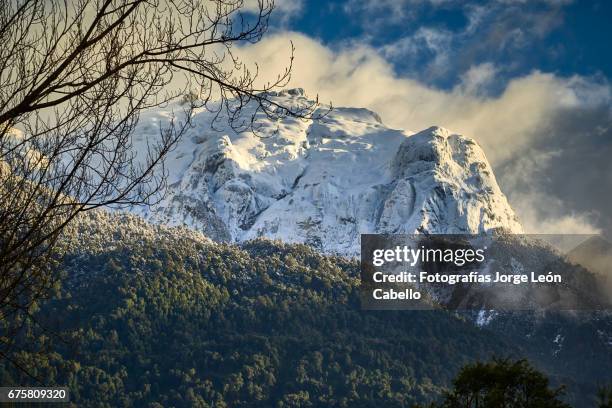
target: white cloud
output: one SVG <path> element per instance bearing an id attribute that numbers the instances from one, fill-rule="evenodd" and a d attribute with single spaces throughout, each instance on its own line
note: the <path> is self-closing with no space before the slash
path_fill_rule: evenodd
<path id="1" fill-rule="evenodd" d="M 554 130 L 555 117 L 565 109 L 610 104 L 611 98 L 610 87 L 579 76 L 564 78 L 537 71 L 525 76 L 511 80 L 499 97 L 484 97 L 479 90 L 482 85 L 494 80 L 496 69 L 492 64 L 486 64 L 474 67 L 465 74 L 461 84 L 448 91 L 433 88 L 413 79 L 398 77 L 389 63 L 368 46 L 353 44 L 349 47 L 333 50 L 304 35 L 286 32 L 265 38 L 261 43 L 240 50 L 247 61 L 258 61 L 261 72 L 267 74 L 268 81 L 288 63 L 289 39 L 293 41 L 297 51 L 290 85 L 303 87 L 311 94 L 319 93 L 322 101 L 332 100 L 335 106 L 360 106 L 372 109 L 379 113 L 387 125 L 416 131 L 434 125 L 440 125 L 475 138 L 483 147 L 494 166 L 510 161 L 531 148 Z M 518 200 L 525 200 L 524 189 L 513 203 L 522 218 L 529 222 L 537 220 Z M 564 218 L 562 205 L 557 203 L 558 211 L 550 215 L 566 226 L 570 225 L 569 218 Z M 585 217 L 572 215 L 576 228 L 583 232 Z M 552 217 L 546 229 L 552 229 Z M 512 191 L 508 191 L 512 202 Z"/>
<path id="2" fill-rule="evenodd" d="M 362 40 L 376 42 L 382 38 L 393 38 L 391 43 L 382 47 L 380 51 L 384 57 L 392 60 L 396 66 L 427 82 L 455 80 L 472 65 L 490 61 L 505 61 L 498 68 L 507 75 L 511 75 L 530 62 L 533 51 L 545 56 L 557 53 L 561 50 L 548 47 L 541 41 L 564 22 L 564 6 L 568 3 L 556 0 L 523 1 L 517 0 L 499 0 L 486 2 L 470 1 L 459 2 L 455 1 L 407 0 L 391 1 L 387 0 L 369 1 L 349 0 L 345 5 L 345 10 L 353 20 L 360 24 L 364 32 Z M 444 10 L 452 15 L 465 17 L 465 24 L 451 24 L 440 18 L 431 21 L 430 17 L 440 10 Z M 398 38 L 394 37 L 398 32 L 403 34 Z"/>
<path id="3" fill-rule="evenodd" d="M 303 7 L 303 0 L 274 0 L 274 8 L 273 13 L 274 23 L 282 27 L 286 26 L 290 19 L 294 17 L 302 11 Z M 245 0 L 244 5 L 244 10 L 257 13 L 260 9 L 260 3 L 263 1 L 263 5 L 266 6 L 270 0 Z"/>
<path id="4" fill-rule="evenodd" d="M 432 55 L 428 60 L 427 65 L 423 71 L 427 72 L 424 77 L 432 78 L 443 76 L 448 71 L 451 66 L 450 62 L 451 56 L 453 33 L 446 30 L 424 27 L 417 30 L 413 35 L 401 38 L 395 42 L 382 47 L 381 52 L 384 57 L 396 60 L 406 59 L 417 60 L 422 59 L 424 53 L 428 53 Z"/>
<path id="5" fill-rule="evenodd" d="M 303 0 L 275 0 L 275 15 L 274 17 L 278 23 L 279 14 L 281 22 L 280 20 L 281 25 L 286 24 L 289 20 L 297 15 L 302 11 L 303 7 Z"/>
<path id="6" fill-rule="evenodd" d="M 466 72 L 462 76 L 460 85 L 464 93 L 475 95 L 486 95 L 488 87 L 494 82 L 496 74 L 498 70 L 493 63 L 484 63 L 472 67 Z"/>
<path id="7" fill-rule="evenodd" d="M 603 230 L 593 224 L 593 214 L 568 211 L 567 207 L 563 201 L 553 196 L 536 191 L 532 191 L 528 193 L 513 194 L 509 198 L 515 211 L 519 216 L 524 227 L 526 233 L 541 234 L 600 234 Z"/>
<path id="8" fill-rule="evenodd" d="M 562 150 L 550 150 L 545 152 L 537 151 L 530 151 L 523 154 L 513 162 L 501 177 L 500 181 L 505 186 L 514 209 L 519 215 L 527 233 L 560 234 L 571 232 L 577 234 L 594 234 L 601 233 L 601 229 L 594 226 L 592 222 L 595 214 L 568 211 L 567 207 L 563 201 L 548 192 L 538 185 L 538 181 L 545 177 L 552 160 L 562 155 Z"/>
<path id="9" fill-rule="evenodd" d="M 582 105 L 609 103 L 611 96 L 609 86 L 595 83 L 581 77 L 561 78 L 551 74 L 536 72 L 510 81 L 502 94 L 496 97 L 483 97 L 474 92 L 479 81 L 492 81 L 494 67 L 490 65 L 479 66 L 468 72 L 462 84 L 449 91 L 435 89 L 415 80 L 396 76 L 392 67 L 371 48 L 354 44 L 349 48 L 334 51 L 312 39 L 297 33 L 282 33 L 266 38 L 258 44 L 242 49 L 243 55 L 247 61 L 258 61 L 263 80 L 270 80 L 287 65 L 291 39 L 297 49 L 290 86 L 303 86 L 309 93 L 318 93 L 323 100 L 332 100 L 335 105 L 356 105 L 368 107 L 379 112 L 388 125 L 416 130 L 436 124 L 447 127 L 474 137 L 484 146 L 491 160 L 500 163 L 531 143 L 548 124 L 560 109 Z"/>

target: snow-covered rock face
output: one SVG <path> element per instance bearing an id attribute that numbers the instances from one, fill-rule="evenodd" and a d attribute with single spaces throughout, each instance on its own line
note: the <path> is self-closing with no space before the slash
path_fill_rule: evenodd
<path id="1" fill-rule="evenodd" d="M 151 209 L 133 209 L 151 221 L 174 225 L 186 225 L 201 231 L 213 239 L 239 242 L 261 236 L 291 242 L 307 242 L 326 252 L 350 256 L 359 255 L 361 233 L 479 233 L 495 228 L 504 228 L 511 232 L 523 231 L 500 189 L 482 150 L 473 140 L 439 127 L 433 127 L 415 134 L 386 127 L 375 112 L 356 108 L 337 108 L 321 119 L 306 121 L 288 118 L 276 123 L 262 116 L 258 131 L 237 134 L 229 129 L 213 130 L 210 125 L 212 114 L 199 112 L 194 119 L 195 124 L 168 159 L 169 189 L 165 199 Z M 150 125 L 167 117 L 170 109 L 154 111 L 142 118 L 139 136 L 144 140 L 156 127 Z M 295 90 L 281 93 L 276 97 L 285 104 L 291 98 L 305 98 Z"/>

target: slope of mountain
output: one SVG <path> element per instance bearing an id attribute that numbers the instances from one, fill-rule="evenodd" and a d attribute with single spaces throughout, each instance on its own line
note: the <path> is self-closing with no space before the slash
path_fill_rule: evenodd
<path id="1" fill-rule="evenodd" d="M 355 256 L 359 254 L 359 236 L 363 233 L 477 233 L 501 227 L 511 232 L 522 232 L 521 227 L 500 189 L 482 150 L 473 140 L 439 127 L 433 127 L 415 134 L 386 127 L 376 114 L 366 109 L 336 108 L 323 118 L 305 121 L 289 118 L 275 123 L 265 117 L 258 117 L 259 130 L 238 133 L 226 127 L 216 130 L 211 129 L 212 114 L 205 111 L 196 114 L 193 126 L 168 160 L 170 186 L 166 199 L 151 209 L 133 209 L 151 221 L 172 225 L 187 225 L 216 240 L 240 242 L 259 237 L 307 243 L 327 253 Z M 157 110 L 144 115 L 138 135 L 143 142 L 155 133 L 155 124 L 167 119 L 175 105 L 162 110 Z M 305 100 L 301 90 L 288 90 L 274 95 L 280 103 L 295 104 Z M 223 117 L 217 124 L 223 126 Z"/>
<path id="2" fill-rule="evenodd" d="M 612 280 L 612 244 L 605 240 L 603 237 L 596 235 L 583 242 L 568 252 L 567 256 L 570 261 L 583 266 L 595 273 L 599 274 L 603 278 Z"/>
<path id="3" fill-rule="evenodd" d="M 462 365 L 478 359 L 485 360 L 494 355 L 523 356 L 520 347 L 491 332 L 484 331 L 447 311 L 403 313 L 365 313 L 359 308 L 358 261 L 321 255 L 310 246 L 258 240 L 241 245 L 213 242 L 188 229 L 154 226 L 134 216 L 92 212 L 65 235 L 67 252 L 60 267 L 66 275 L 60 295 L 45 303 L 23 334 L 26 349 L 17 353 L 18 362 L 37 376 L 35 380 L 5 360 L 0 360 L 0 380 L 3 385 L 69 385 L 72 404 L 81 407 L 286 407 L 309 406 L 347 407 L 358 406 L 412 407 L 414 403 L 428 401 L 440 395 Z"/>
<path id="4" fill-rule="evenodd" d="M 459 364 L 491 353 L 530 357 L 561 383 L 572 384 L 572 403 L 588 407 L 595 383 L 609 381 L 611 319 L 606 313 L 590 318 L 550 314 L 506 313 L 483 310 L 457 317 L 446 312 L 362 314 L 355 298 L 357 264 L 347 259 L 322 257 L 320 252 L 353 257 L 359 254 L 360 233 L 478 233 L 495 229 L 517 234 L 523 231 L 506 200 L 480 147 L 472 140 L 436 126 L 415 134 L 386 128 L 375 113 L 364 109 L 337 108 L 322 119 L 304 121 L 288 118 L 276 123 L 260 116 L 258 131 L 237 133 L 217 122 L 217 130 L 210 128 L 213 115 L 202 110 L 194 118 L 194 124 L 168 159 L 169 189 L 167 196 L 155 207 L 132 209 L 157 226 L 127 215 L 97 216 L 93 223 L 82 223 L 69 245 L 73 252 L 65 265 L 71 279 L 70 296 L 79 296 L 79 306 L 55 303 L 48 313 L 59 316 L 78 309 L 75 321 L 91 322 L 91 337 L 83 347 L 89 360 L 73 359 L 93 372 L 105 366 L 107 382 L 125 381 L 126 387 L 113 397 L 111 405 L 123 398 L 152 400 L 129 379 L 144 370 L 158 397 L 170 402 L 185 390 L 184 385 L 194 380 L 195 393 L 239 403 L 255 397 L 265 404 L 310 395 L 334 399 L 325 389 L 303 386 L 302 362 L 320 358 L 306 353 L 320 349 L 332 350 L 326 373 L 338 366 L 335 356 L 343 354 L 347 372 L 316 377 L 316 384 L 334 383 L 350 401 L 356 394 L 342 388 L 354 374 L 410 378 L 388 395 L 411 403 L 438 394 Z M 222 345 L 229 340 L 236 346 L 249 346 L 276 335 L 270 371 L 239 385 L 261 358 L 256 352 L 242 356 L 244 373 L 232 364 Z M 158 123 L 168 120 L 175 105 L 144 114 L 136 137 L 145 144 L 155 137 Z M 135 361 L 124 355 L 117 365 L 100 360 L 123 344 L 122 350 L 148 350 Z M 447 355 L 423 361 L 401 351 L 426 349 Z M 292 90 L 274 95 L 282 102 L 292 103 L 304 98 L 300 90 Z M 161 361 L 183 381 L 158 371 L 146 361 Z M 298 339 L 308 339 L 300 361 L 292 357 Z M 271 378 L 298 372 L 286 389 Z M 307 243 L 310 247 L 258 241 L 248 242 L 260 236 L 290 243 Z M 100 292 L 117 294 L 100 304 L 88 305 Z M 191 370 L 183 370 L 197 355 L 190 348 L 206 355 Z M 378 364 L 380 359 L 405 363 L 390 370 Z M 103 354 L 96 355 L 103 333 L 110 333 Z M 379 343 L 392 350 L 370 360 Z M 167 395 L 159 391 L 170 383 L 182 385 Z M 173 359 L 167 361 L 155 350 L 174 351 Z M 198 231 L 216 242 L 241 242 L 243 248 L 211 242 Z M 235 371 L 216 372 L 221 360 Z M 179 332 L 180 340 L 154 335 Z M 414 366 L 421 367 L 421 377 L 408 375 Z M 329 337 L 340 327 L 346 330 L 346 335 Z M 435 343 L 440 335 L 454 344 Z M 178 231 L 160 224 L 190 227 Z M 73 357 L 67 350 L 60 365 Z M 145 324 L 144 329 L 134 325 L 140 318 Z M 264 390 L 255 395 L 245 395 L 255 389 Z M 356 365 L 350 362 L 354 357 L 363 362 Z M 309 317 L 323 318 L 320 325 Z M 177 327 L 170 318 L 180 319 Z"/>
<path id="5" fill-rule="evenodd" d="M 32 370 L 42 384 L 70 386 L 71 401 L 78 406 L 216 406 L 280 407 L 295 406 L 375 406 L 412 407 L 414 403 L 430 401 L 441 394 L 463 364 L 492 357 L 527 358 L 546 373 L 555 385 L 567 384 L 568 402 L 579 408 L 592 406 L 596 385 L 611 382 L 609 340 L 597 335 L 601 329 L 610 332 L 612 320 L 604 315 L 591 319 L 553 314 L 541 316 L 516 312 L 479 328 L 460 315 L 449 311 L 362 311 L 359 300 L 359 262 L 341 257 L 324 256 L 310 246 L 258 240 L 238 245 L 214 242 L 189 229 L 157 226 L 134 216 L 93 211 L 72 226 L 62 241 L 67 252 L 60 266 L 65 275 L 60 295 L 45 303 L 23 334 L 28 349 L 18 352 L 19 364 Z M 0 379 L 4 385 L 40 385 L 26 374 L 4 360 L 0 362 Z"/>

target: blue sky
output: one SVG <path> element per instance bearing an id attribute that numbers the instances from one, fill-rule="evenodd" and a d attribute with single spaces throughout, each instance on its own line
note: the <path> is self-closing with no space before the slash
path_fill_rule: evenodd
<path id="1" fill-rule="evenodd" d="M 575 75 L 612 77 L 612 53 L 610 49 L 612 34 L 612 1 L 572 1 L 551 0 L 509 1 L 379 0 L 312 1 L 305 0 L 301 5 L 301 10 L 284 21 L 285 28 L 306 34 L 333 48 L 352 42 L 366 43 L 374 47 L 391 62 L 398 74 L 415 77 L 441 88 L 456 86 L 464 72 L 474 65 L 490 63 L 498 67 L 498 80 L 492 92 L 500 91 L 500 79 L 523 75 L 535 69 L 563 76 Z"/>

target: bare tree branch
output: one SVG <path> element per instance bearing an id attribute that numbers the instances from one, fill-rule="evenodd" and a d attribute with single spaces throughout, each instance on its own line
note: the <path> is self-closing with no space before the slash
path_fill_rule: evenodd
<path id="1" fill-rule="evenodd" d="M 166 184 L 164 159 L 190 125 L 195 108 L 204 108 L 214 113 L 215 121 L 225 117 L 236 131 L 253 128 L 256 115 L 262 113 L 274 119 L 287 115 L 310 119 L 319 101 L 295 106 L 284 106 L 270 96 L 274 89 L 285 86 L 290 78 L 294 49 L 287 67 L 271 82 L 258 86 L 258 68 L 253 72 L 235 55 L 234 46 L 259 42 L 266 31 L 274 5 L 272 0 L 259 0 L 256 10 L 248 10 L 243 0 L 52 0 L 0 0 L 0 350 L 0 356 L 7 356 L 4 345 L 9 343 L 39 300 L 50 295 L 59 280 L 51 265 L 62 255 L 57 246 L 58 238 L 67 225 L 82 212 L 100 207 L 149 204 L 159 199 Z M 160 126 L 158 139 L 148 141 L 146 151 L 135 152 L 134 131 L 143 110 L 166 104 L 194 90 L 197 94 L 165 124 Z"/>

